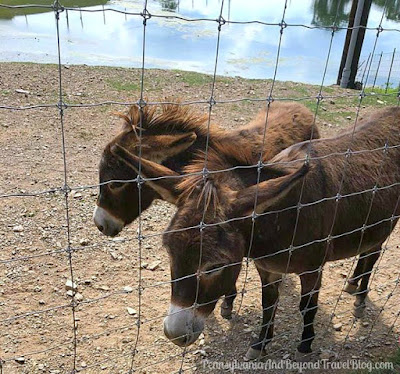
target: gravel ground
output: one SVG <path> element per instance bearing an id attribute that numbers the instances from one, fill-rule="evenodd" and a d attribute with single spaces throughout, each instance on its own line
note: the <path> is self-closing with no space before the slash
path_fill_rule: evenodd
<path id="1" fill-rule="evenodd" d="M 139 310 L 138 287 L 139 260 L 137 243 L 134 238 L 138 223 L 133 224 L 114 239 L 103 237 L 91 220 L 97 192 L 96 188 L 77 190 L 77 186 L 89 186 L 97 183 L 97 167 L 103 147 L 121 127 L 113 112 L 124 110 L 123 105 L 102 105 L 89 107 L 68 107 L 64 112 L 64 120 L 68 185 L 73 187 L 68 199 L 71 243 L 75 250 L 70 257 L 65 251 L 67 239 L 65 199 L 61 192 L 47 193 L 32 197 L 0 197 L 0 324 L 0 358 L 4 360 L 3 374 L 70 373 L 73 365 L 74 330 L 76 334 L 77 370 L 84 373 L 128 373 L 138 332 L 137 323 Z M 241 308 L 235 303 L 236 312 L 232 320 L 226 321 L 219 316 L 219 307 L 209 319 L 203 338 L 189 348 L 183 360 L 182 350 L 168 341 L 162 332 L 162 320 L 166 313 L 170 297 L 168 256 L 162 247 L 160 235 L 154 235 L 144 241 L 142 252 L 142 268 L 141 325 L 134 365 L 137 373 L 177 372 L 182 364 L 186 372 L 223 372 L 206 366 L 207 362 L 241 360 L 253 335 L 257 333 L 261 315 L 261 291 L 255 267 L 250 263 L 249 280 Z M 351 315 L 353 296 L 340 293 L 344 280 L 351 270 L 353 259 L 328 264 L 325 271 L 316 321 L 317 337 L 313 345 L 316 357 L 330 357 L 337 355 L 341 359 L 380 360 L 396 348 L 400 330 L 398 323 L 393 326 L 399 311 L 399 290 L 394 287 L 400 273 L 396 253 L 400 238 L 397 227 L 372 282 L 365 318 L 355 321 Z M 0 109 L 0 195 L 43 191 L 64 186 L 64 171 L 59 111 L 53 106 L 28 110 Z M 78 66 L 62 66 L 63 100 L 69 104 L 86 104 L 106 101 L 133 102 L 139 98 L 140 71 L 132 69 Z M 58 71 L 55 65 L 0 63 L 0 105 L 17 107 L 41 104 L 55 104 L 58 100 Z M 299 283 L 297 277 L 288 275 L 281 288 L 281 296 L 276 318 L 276 335 L 270 348 L 270 359 L 292 358 L 301 333 L 301 318 L 298 311 Z M 186 101 L 208 100 L 211 78 L 204 75 L 172 71 L 148 70 L 145 74 L 145 93 L 150 101 L 181 97 Z M 332 96 L 322 101 L 317 122 L 323 135 L 331 135 L 352 124 L 356 114 L 356 101 L 352 98 L 338 99 L 333 96 L 351 93 L 336 87 L 329 87 L 323 90 L 323 96 Z M 218 77 L 216 87 L 216 101 L 241 98 L 262 98 L 268 95 L 271 82 Z M 228 129 L 248 122 L 261 107 L 259 103 L 245 101 L 215 105 L 212 120 Z M 161 234 L 174 211 L 174 207 L 158 200 L 143 216 L 144 235 Z M 318 87 L 289 82 L 277 82 L 274 90 L 276 97 L 297 99 L 318 95 Z M 80 297 L 74 318 L 65 282 L 71 278 L 70 264 Z M 385 98 L 375 97 L 362 106 L 361 115 L 389 103 Z M 192 105 L 200 112 L 208 110 L 205 103 Z M 315 99 L 302 101 L 312 108 Z M 330 319 L 334 306 L 336 317 Z M 239 281 L 239 288 L 244 279 L 243 273 Z"/>

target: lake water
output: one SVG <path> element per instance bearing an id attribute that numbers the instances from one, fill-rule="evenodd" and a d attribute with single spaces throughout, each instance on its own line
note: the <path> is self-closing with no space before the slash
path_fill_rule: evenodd
<path id="1" fill-rule="evenodd" d="M 60 13 L 60 34 L 62 63 L 132 67 L 140 67 L 142 60 L 143 20 L 141 16 L 127 15 L 109 11 L 91 12 L 69 11 Z M 202 21 L 188 22 L 173 18 L 169 19 L 154 17 L 148 20 L 146 31 L 146 51 L 145 68 L 179 69 L 210 73 L 214 71 L 218 22 Z M 226 24 L 222 26 L 217 74 L 250 78 L 273 78 L 280 33 L 280 27 L 254 24 Z M 0 61 L 26 61 L 48 63 L 57 63 L 56 28 L 53 12 L 31 14 L 7 15 L 0 9 Z M 277 79 L 311 83 L 321 83 L 331 35 L 330 30 L 288 26 L 283 32 Z M 352 0 L 289 0 L 285 18 L 286 23 L 292 24 L 328 26 L 332 24 L 339 3 L 338 21 L 341 26 L 346 26 Z M 268 23 L 280 23 L 285 0 L 225 0 L 222 13 L 224 19 L 232 21 L 260 21 Z M 151 14 L 178 16 L 190 19 L 218 19 L 221 8 L 221 0 L 149 0 L 148 9 Z M 396 46 L 400 53 L 400 31 L 384 31 L 380 35 L 375 53 L 386 53 L 378 81 L 381 85 L 386 79 L 388 67 L 383 68 L 390 60 L 390 54 Z M 345 29 L 335 33 L 326 78 L 326 84 L 335 83 L 345 37 Z M 103 4 L 82 9 L 93 10 L 112 9 L 136 13 L 143 11 L 143 1 L 135 0 L 92 1 L 90 3 Z M 400 29 L 400 0 L 391 0 L 382 25 L 386 29 Z M 371 9 L 368 26 L 377 28 L 382 14 L 384 1 L 376 0 Z M 362 55 L 362 60 L 371 52 L 375 41 L 376 30 L 367 30 Z M 393 72 L 394 84 L 400 63 L 396 56 Z M 76 0 L 68 3 L 84 3 Z"/>

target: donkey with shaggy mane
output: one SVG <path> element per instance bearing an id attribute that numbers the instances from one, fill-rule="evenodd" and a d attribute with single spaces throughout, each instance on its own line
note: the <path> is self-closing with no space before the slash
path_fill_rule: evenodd
<path id="1" fill-rule="evenodd" d="M 206 317 L 212 312 L 218 299 L 232 291 L 239 273 L 243 257 L 247 256 L 251 240 L 252 244 L 249 256 L 253 258 L 261 279 L 262 287 L 263 322 L 259 337 L 252 343 L 246 356 L 250 359 L 265 355 L 265 347 L 273 336 L 274 319 L 282 274 L 293 273 L 300 275 L 301 287 L 300 310 L 303 316 L 304 327 L 298 350 L 300 354 L 310 354 L 314 333 L 313 321 L 316 314 L 323 267 L 325 263 L 362 254 L 366 256 L 362 267 L 367 266 L 369 255 L 378 254 L 382 244 L 391 233 L 399 217 L 400 173 L 400 107 L 383 109 L 352 130 L 334 137 L 296 144 L 282 151 L 264 166 L 260 183 L 256 185 L 254 173 L 244 170 L 210 174 L 206 180 L 199 175 L 185 177 L 182 181 L 168 182 L 164 179 L 154 180 L 149 184 L 161 195 L 167 192 L 177 205 L 178 209 L 163 237 L 170 259 L 172 281 L 172 293 L 169 314 L 164 321 L 165 335 L 176 344 L 185 346 L 193 343 L 203 330 Z M 212 170 L 226 169 L 232 166 L 232 157 L 220 148 L 208 155 L 207 169 Z M 150 161 L 140 160 L 143 177 L 153 177 L 177 173 Z M 139 165 L 139 158 L 117 144 L 110 150 L 127 165 L 137 171 Z M 203 171 L 205 157 L 199 157 L 192 164 L 185 168 L 184 172 Z M 357 296 L 357 301 L 362 304 L 367 293 L 367 288 Z M 253 233 L 251 216 L 255 217 L 255 229 Z"/>
<path id="2" fill-rule="evenodd" d="M 94 215 L 94 222 L 102 233 L 109 236 L 115 236 L 127 225 L 134 221 L 139 215 L 139 196 L 137 183 L 124 183 L 125 180 L 134 180 L 138 174 L 128 167 L 110 152 L 111 147 L 117 144 L 127 149 L 130 153 L 138 155 L 140 146 L 142 157 L 165 166 L 177 173 L 182 173 L 183 168 L 193 160 L 197 152 L 205 149 L 208 130 L 208 115 L 199 115 L 187 106 L 168 104 L 159 108 L 146 106 L 141 113 L 137 106 L 132 106 L 127 114 L 118 115 L 124 120 L 123 130 L 104 148 L 99 168 L 100 190 Z M 270 159 L 282 150 L 295 143 L 312 138 L 319 138 L 318 129 L 313 127 L 314 119 L 313 114 L 305 107 L 296 103 L 276 103 L 271 104 L 268 113 L 265 148 L 265 159 Z M 262 110 L 252 122 L 235 130 L 224 130 L 211 123 L 209 130 L 209 144 L 212 148 L 217 144 L 235 151 L 242 163 L 256 163 L 261 151 L 266 120 L 266 111 Z M 141 193 L 141 212 L 150 206 L 154 199 L 161 198 L 171 201 L 170 197 L 161 195 L 144 183 Z M 138 134 L 142 130 L 141 142 Z M 119 182 L 106 183 L 115 180 Z"/>

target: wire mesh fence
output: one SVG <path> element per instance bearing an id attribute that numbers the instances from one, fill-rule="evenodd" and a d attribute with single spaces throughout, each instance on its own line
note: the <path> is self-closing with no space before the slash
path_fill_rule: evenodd
<path id="1" fill-rule="evenodd" d="M 362 91 L 333 90 L 325 86 L 326 71 L 331 57 L 331 47 L 339 28 L 333 23 L 320 85 L 298 95 L 286 95 L 277 77 L 285 33 L 301 28 L 321 28 L 317 26 L 285 23 L 286 1 L 278 23 L 255 20 L 240 22 L 223 19 L 225 2 L 221 0 L 218 19 L 188 19 L 184 17 L 150 13 L 146 0 L 140 12 L 117 11 L 124 15 L 142 19 L 141 67 L 136 77 L 139 81 L 139 95 L 132 100 L 111 99 L 106 95 L 94 100 L 75 99 L 69 92 L 69 85 L 77 85 L 73 78 L 74 68 L 63 66 L 59 25 L 60 15 L 69 12 L 117 12 L 106 7 L 100 10 L 66 7 L 56 0 L 53 5 L 12 6 L 0 4 L 1 8 L 45 8 L 53 12 L 56 20 L 58 65 L 46 71 L 46 79 L 57 88 L 56 100 L 42 99 L 0 103 L 1 113 L 7 113 L 12 124 L 5 150 L 11 157 L 4 162 L 5 176 L 0 195 L 5 252 L 0 259 L 2 268 L 1 299 L 2 349 L 0 365 L 2 373 L 47 371 L 52 373 L 101 372 L 119 373 L 204 370 L 220 372 L 216 364 L 230 363 L 245 356 L 251 340 L 258 339 L 255 351 L 269 342 L 267 356 L 275 360 L 291 358 L 298 342 L 313 339 L 312 333 L 300 338 L 302 322 L 298 309 L 300 285 L 295 273 L 304 279 L 312 275 L 311 285 L 302 295 L 302 316 L 310 316 L 317 307 L 312 297 L 318 294 L 322 271 L 325 267 L 316 324 L 314 350 L 322 358 L 338 361 L 354 357 L 364 362 L 378 358 L 382 345 L 392 349 L 398 334 L 398 286 L 400 274 L 396 266 L 397 229 L 393 227 L 399 218 L 398 201 L 391 201 L 389 214 L 373 220 L 377 204 L 383 204 L 380 196 L 388 191 L 397 196 L 400 181 L 387 179 L 387 164 L 395 161 L 398 144 L 385 137 L 373 147 L 357 147 L 357 126 L 369 100 L 377 101 L 375 92 L 365 88 L 385 69 L 374 65 L 376 60 L 370 58 L 361 68 Z M 200 96 L 181 100 L 151 101 L 147 99 L 146 77 L 154 74 L 146 69 L 146 33 L 153 19 L 172 18 L 187 22 L 214 22 L 215 26 L 214 72 Z M 280 30 L 272 80 L 260 86 L 260 94 L 254 97 L 246 87 L 243 95 L 232 95 L 229 85 L 218 77 L 218 59 L 225 28 L 230 24 L 256 23 Z M 207 114 L 203 127 L 202 157 L 193 160 L 192 169 L 163 175 L 151 175 L 146 160 L 149 109 L 161 104 L 173 104 L 174 108 L 199 108 Z M 166 225 L 176 210 L 159 202 L 146 212 L 149 187 L 165 182 L 195 180 L 202 188 L 220 177 L 250 172 L 254 183 L 251 208 L 244 213 L 210 219 L 210 204 L 218 204 L 214 196 L 203 189 L 195 212 L 186 219 L 182 227 Z M 131 122 L 135 130 L 137 173 L 134 178 L 107 178 L 93 184 L 98 168 L 85 169 L 91 150 L 83 144 L 95 135 L 107 135 L 90 125 L 104 115 L 100 108 L 126 108 L 135 107 L 136 120 Z M 259 211 L 264 194 L 265 173 L 279 167 L 295 167 L 300 162 L 307 165 L 344 159 L 334 193 L 310 200 L 307 177 L 298 185 L 297 203 Z M 253 160 L 215 166 L 215 135 L 211 118 L 226 116 L 225 108 L 242 105 L 254 112 L 258 103 L 266 107 Z M 271 160 L 265 158 L 271 124 L 274 120 L 274 101 L 307 103 L 313 114 L 305 152 L 293 160 Z M 125 229 L 126 235 L 110 239 L 91 234 L 95 229 L 88 211 L 101 187 L 117 189 L 134 187 L 138 215 L 133 225 Z M 320 155 L 314 153 L 312 140 L 319 124 L 332 136 L 331 123 L 319 121 L 328 104 L 337 105 L 346 99 L 354 112 L 346 119 L 351 136 L 345 147 Z M 235 295 L 233 323 L 210 315 L 205 332 L 193 331 L 171 337 L 171 341 L 184 339 L 183 347 L 174 346 L 163 334 L 163 319 L 178 316 L 181 320 L 213 306 L 222 296 L 229 297 Z M 161 251 L 162 239 L 187 233 L 198 239 L 195 270 L 184 273 L 184 265 L 170 280 L 167 254 Z M 231 234 L 226 225 L 245 226 L 248 231 L 242 257 L 210 263 L 210 238 L 216 229 L 223 228 L 222 240 Z M 270 253 L 257 252 L 263 235 L 258 222 L 294 212 L 288 244 Z M 363 267 L 356 277 L 371 281 L 365 317 L 353 316 L 352 299 L 343 292 L 358 263 L 380 256 L 374 268 Z M 347 184 L 355 170 L 353 160 L 371 159 L 380 154 L 372 185 L 367 188 L 349 190 Z M 298 238 L 305 226 L 313 227 L 304 212 L 331 202 L 327 230 L 302 243 Z M 346 218 L 340 215 L 342 202 L 367 195 L 365 207 L 355 207 L 364 213 L 362 224 L 337 232 L 336 225 Z M 204 298 L 204 281 L 242 266 L 243 270 L 229 292 Z M 324 246 L 323 257 L 314 269 L 302 268 L 293 270 L 298 252 L 317 245 Z M 271 265 L 279 255 L 286 255 L 281 278 L 264 277 L 261 288 L 253 263 Z M 351 254 L 363 252 L 360 257 L 326 263 L 333 244 L 342 239 L 357 250 Z M 190 281 L 192 300 L 168 311 L 171 290 Z M 381 245 L 365 252 L 370 230 L 386 224 L 390 227 Z M 277 288 L 280 283 L 281 299 L 261 305 L 259 291 Z M 377 31 L 371 56 L 375 56 L 380 34 L 399 30 L 382 28 L 384 9 L 379 23 L 367 29 Z M 379 93 L 379 101 L 398 105 L 399 93 L 395 89 Z M 395 77 L 396 57 L 386 75 L 387 82 Z M 11 190 L 7 186 L 12 177 L 18 182 Z M 194 345 L 187 344 L 193 335 L 199 338 Z M 262 309 L 265 316 L 260 326 L 258 315 Z M 37 79 L 30 69 L 25 79 Z M 304 328 L 312 326 L 313 321 L 304 319 Z M 88 74 L 89 81 L 98 78 L 93 71 Z M 277 330 L 271 343 L 271 325 Z M 352 290 L 362 296 L 367 290 Z M 230 245 L 239 247 L 239 241 Z"/>
<path id="2" fill-rule="evenodd" d="M 369 87 L 376 88 L 383 88 L 386 94 L 389 90 L 396 90 L 400 85 L 400 60 L 398 51 L 394 47 L 393 52 L 381 52 L 377 54 L 371 55 L 363 59 L 360 65 L 357 76 L 357 80 L 361 83 L 363 71 L 362 66 L 369 63 L 371 66 L 369 80 L 364 83 Z"/>

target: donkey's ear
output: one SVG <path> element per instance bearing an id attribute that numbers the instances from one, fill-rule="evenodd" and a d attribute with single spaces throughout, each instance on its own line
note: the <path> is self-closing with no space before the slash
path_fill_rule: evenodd
<path id="1" fill-rule="evenodd" d="M 293 165 L 289 168 L 283 167 L 280 171 L 275 165 L 272 170 L 277 177 L 261 182 L 258 186 L 257 205 L 255 210 L 258 215 L 282 202 L 288 193 L 309 172 L 309 164 L 303 163 L 301 167 L 293 168 Z M 255 198 L 257 189 L 257 185 L 252 186 L 236 192 L 231 197 L 232 204 L 231 202 L 232 213 L 237 217 L 246 216 L 250 215 L 253 211 L 255 203 Z"/>
<path id="2" fill-rule="evenodd" d="M 142 139 L 143 152 L 143 156 L 148 159 L 165 159 L 176 155 L 184 151 L 192 145 L 195 141 L 197 137 L 196 133 L 190 132 L 191 133 L 168 135 L 154 135 L 144 136 Z M 138 147 L 139 143 L 135 146 Z"/>
<path id="3" fill-rule="evenodd" d="M 179 174 L 168 168 L 151 161 L 139 157 L 131 153 L 124 148 L 117 144 L 110 147 L 112 153 L 137 173 L 139 174 L 139 168 L 141 175 L 145 178 L 161 178 L 155 180 L 147 181 L 150 187 L 154 189 L 163 199 L 174 204 L 176 204 L 179 194 L 176 188 L 175 188 L 179 181 L 179 178 L 176 178 Z"/>

